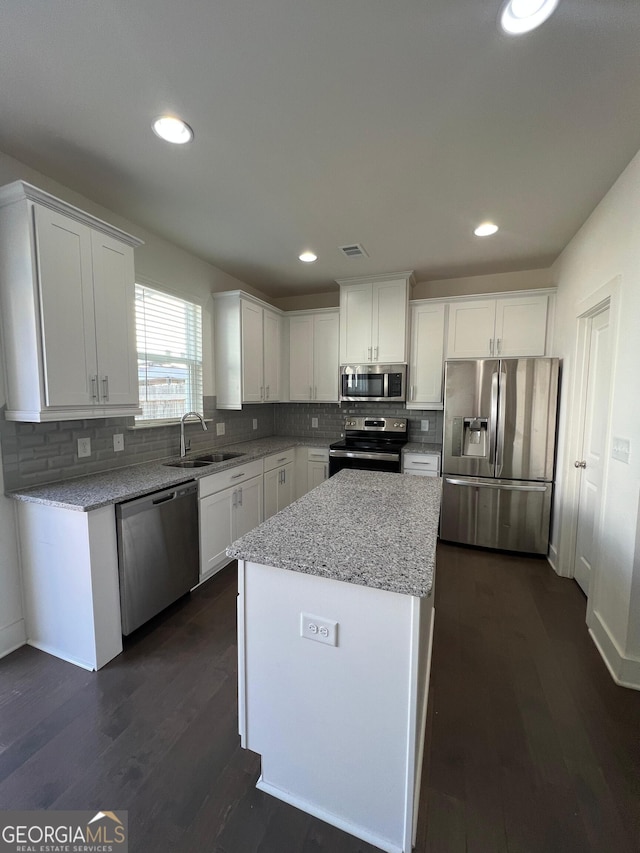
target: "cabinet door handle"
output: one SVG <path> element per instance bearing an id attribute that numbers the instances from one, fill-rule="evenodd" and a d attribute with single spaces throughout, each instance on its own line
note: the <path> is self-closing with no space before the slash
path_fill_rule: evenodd
<path id="1" fill-rule="evenodd" d="M 91 395 L 92 399 L 98 401 L 99 398 L 98 393 L 98 379 L 97 375 L 91 377 L 91 381 L 92 391 Z"/>
<path id="2" fill-rule="evenodd" d="M 238 494 L 236 489 L 233 493 L 232 498 L 232 507 L 235 508 L 237 507 L 237 498 Z"/>
<path id="3" fill-rule="evenodd" d="M 243 501 L 243 491 L 242 486 L 238 491 L 238 506 L 242 507 Z"/>
<path id="4" fill-rule="evenodd" d="M 490 338 L 489 341 L 489 351 L 490 355 L 493 355 L 494 353 L 494 343 L 493 338 Z"/>
<path id="5" fill-rule="evenodd" d="M 266 399 L 269 399 L 269 385 L 267 385 L 266 388 Z"/>
<path id="6" fill-rule="evenodd" d="M 102 379 L 103 391 L 103 400 L 108 402 L 109 398 L 109 389 L 108 376 L 104 376 Z"/>
<path id="7" fill-rule="evenodd" d="M 500 355 L 501 353 L 501 338 L 497 338 L 496 343 L 496 351 L 497 355 Z"/>
<path id="8" fill-rule="evenodd" d="M 231 479 L 234 480 L 245 476 L 246 472 L 241 472 L 239 473 L 231 476 Z"/>
<path id="9" fill-rule="evenodd" d="M 314 399 L 317 399 L 317 386 L 314 386 Z"/>
<path id="10" fill-rule="evenodd" d="M 372 347 L 369 347 L 368 350 L 368 361 L 371 361 L 372 359 Z"/>
<path id="11" fill-rule="evenodd" d="M 260 399 L 263 400 L 264 398 L 264 386 L 260 386 Z"/>
<path id="12" fill-rule="evenodd" d="M 311 401 L 312 397 L 312 386 L 309 386 L 309 398 Z"/>
<path id="13" fill-rule="evenodd" d="M 285 462 L 287 461 L 287 457 L 285 456 L 286 457 L 282 457 L 277 460 L 279 464 L 281 462 Z"/>
<path id="14" fill-rule="evenodd" d="M 328 475 L 328 471 L 327 469 L 328 467 L 326 463 L 324 466 L 324 478 L 327 479 Z"/>
<path id="15" fill-rule="evenodd" d="M 374 360 L 378 361 L 378 352 L 379 348 L 377 345 L 375 348 Z"/>

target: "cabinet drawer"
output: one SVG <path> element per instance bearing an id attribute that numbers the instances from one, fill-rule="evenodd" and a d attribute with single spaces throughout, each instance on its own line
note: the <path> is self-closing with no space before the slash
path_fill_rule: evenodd
<path id="1" fill-rule="evenodd" d="M 226 469 L 223 471 L 204 477 L 199 480 L 199 497 L 202 498 L 220 491 L 231 486 L 239 485 L 244 481 L 256 476 L 262 475 L 263 469 L 263 461 L 260 459 L 252 462 Z"/>
<path id="2" fill-rule="evenodd" d="M 403 458 L 403 472 L 413 474 L 438 475 L 440 468 L 440 457 L 434 454 L 406 453 Z"/>
<path id="3" fill-rule="evenodd" d="M 329 450 L 322 448 L 308 448 L 307 458 L 308 462 L 321 462 L 328 463 L 329 459 Z"/>
<path id="4" fill-rule="evenodd" d="M 295 457 L 295 448 L 291 448 L 289 449 L 269 456 L 264 459 L 264 469 L 265 473 L 286 464 L 293 462 Z"/>

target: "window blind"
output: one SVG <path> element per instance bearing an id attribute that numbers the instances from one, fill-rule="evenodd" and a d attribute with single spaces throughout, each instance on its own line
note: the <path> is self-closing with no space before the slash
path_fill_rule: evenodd
<path id="1" fill-rule="evenodd" d="M 142 414 L 136 418 L 143 421 L 176 420 L 189 411 L 203 412 L 202 368 L 202 313 L 199 305 L 136 283 L 135 293 L 139 396 Z"/>

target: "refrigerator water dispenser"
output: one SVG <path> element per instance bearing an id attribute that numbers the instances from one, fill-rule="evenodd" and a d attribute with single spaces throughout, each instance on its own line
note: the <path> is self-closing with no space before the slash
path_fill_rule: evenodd
<path id="1" fill-rule="evenodd" d="M 489 419 L 478 417 L 455 417 L 453 421 L 453 439 L 452 456 L 461 457 L 487 458 L 489 452 L 489 441 L 488 437 Z"/>

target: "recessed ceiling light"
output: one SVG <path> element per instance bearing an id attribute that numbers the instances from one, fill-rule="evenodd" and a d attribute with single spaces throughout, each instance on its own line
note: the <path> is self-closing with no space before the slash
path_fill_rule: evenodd
<path id="1" fill-rule="evenodd" d="M 498 231 L 498 226 L 493 223 L 489 222 L 484 222 L 474 229 L 474 235 L 481 237 L 490 236 L 494 234 Z"/>
<path id="2" fill-rule="evenodd" d="M 502 30 L 511 35 L 520 35 L 535 29 L 550 17 L 558 5 L 559 0 L 508 0 L 502 7 L 499 19 Z"/>
<path id="3" fill-rule="evenodd" d="M 190 142 L 194 136 L 193 129 L 179 118 L 167 115 L 158 117 L 153 123 L 152 127 L 155 134 L 162 139 L 173 144 L 184 144 Z"/>
<path id="4" fill-rule="evenodd" d="M 309 251 L 305 251 L 299 255 L 299 260 L 300 260 L 306 263 L 311 263 L 317 260 L 317 256 L 313 252 Z"/>

